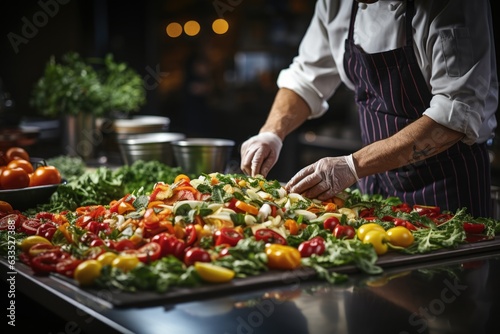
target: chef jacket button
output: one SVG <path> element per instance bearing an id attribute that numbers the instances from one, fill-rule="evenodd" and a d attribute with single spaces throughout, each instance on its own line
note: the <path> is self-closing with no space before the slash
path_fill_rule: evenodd
<path id="1" fill-rule="evenodd" d="M 360 3 L 358 5 L 360 10 L 361 9 L 366 9 L 367 8 L 367 4 L 365 3 Z"/>
<path id="2" fill-rule="evenodd" d="M 391 11 L 395 11 L 397 8 L 397 4 L 391 3 L 389 6 L 389 10 Z"/>

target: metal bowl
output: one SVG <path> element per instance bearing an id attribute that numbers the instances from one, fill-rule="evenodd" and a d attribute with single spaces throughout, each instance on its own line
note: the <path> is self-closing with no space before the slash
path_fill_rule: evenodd
<path id="1" fill-rule="evenodd" d="M 130 119 L 117 119 L 113 121 L 114 130 L 119 138 L 123 138 L 127 135 L 146 133 L 150 133 L 163 132 L 168 130 L 170 123 L 170 119 L 166 117 L 156 116 L 136 116 Z"/>
<path id="2" fill-rule="evenodd" d="M 131 135 L 124 137 L 118 139 L 119 149 L 124 163 L 130 165 L 136 161 L 141 160 L 146 161 L 157 160 L 169 166 L 175 166 L 175 164 L 171 144 L 172 141 L 184 139 L 185 135 L 180 133 L 161 132 L 157 133 L 150 133 Z"/>
<path id="3" fill-rule="evenodd" d="M 230 159 L 233 147 L 235 146 L 235 142 L 227 139 L 209 138 L 189 138 L 184 140 L 178 140 L 171 143 L 176 163 L 184 172 L 197 175 L 204 173 L 220 172 L 224 172 Z"/>

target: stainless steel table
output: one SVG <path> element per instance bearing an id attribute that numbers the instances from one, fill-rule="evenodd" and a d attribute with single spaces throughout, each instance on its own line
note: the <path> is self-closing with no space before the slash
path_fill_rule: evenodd
<path id="1" fill-rule="evenodd" d="M 21 264 L 15 266 L 15 274 L 2 262 L 1 268 L 3 296 L 14 290 L 16 297 L 7 299 L 15 301 L 15 317 L 16 327 L 7 327 L 17 332 L 26 329 L 35 329 L 39 333 L 202 333 L 450 333 L 500 333 L 500 252 L 494 251 L 396 267 L 384 271 L 384 275 L 374 276 L 362 274 L 351 274 L 347 283 L 332 285 L 318 280 L 302 280 L 299 275 L 285 284 L 275 284 L 238 291 L 203 299 L 190 298 L 148 307 L 115 307 L 106 301 L 114 291 L 99 290 L 99 298 L 58 279 L 33 276 L 29 268 Z M 3 308 L 8 316 L 9 309 Z"/>

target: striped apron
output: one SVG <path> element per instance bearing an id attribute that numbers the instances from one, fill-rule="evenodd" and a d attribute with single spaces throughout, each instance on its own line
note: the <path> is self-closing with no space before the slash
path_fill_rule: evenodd
<path id="1" fill-rule="evenodd" d="M 353 38 L 354 24 L 358 7 L 357 1 L 353 1 L 353 5 L 348 36 L 345 42 L 344 66 L 349 79 L 355 84 L 355 97 L 358 108 L 363 146 L 391 136 L 421 116 L 428 107 L 432 96 L 425 82 L 413 50 L 412 21 L 414 13 L 414 0 L 407 0 L 406 9 L 406 45 L 401 48 L 373 54 L 368 54 L 355 44 Z M 368 194 L 380 194 L 384 196 L 396 196 L 410 204 L 435 205 L 444 210 L 455 211 L 459 208 L 464 208 L 475 217 L 491 217 L 490 163 L 486 144 L 475 144 L 471 146 L 459 142 L 444 152 L 414 164 L 363 178 L 358 182 L 361 192 Z"/>

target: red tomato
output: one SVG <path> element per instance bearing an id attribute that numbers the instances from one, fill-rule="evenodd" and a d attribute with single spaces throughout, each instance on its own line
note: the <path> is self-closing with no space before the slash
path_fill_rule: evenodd
<path id="1" fill-rule="evenodd" d="M 274 243 L 284 245 L 288 244 L 287 243 L 285 238 L 275 231 L 271 229 L 265 228 L 256 231 L 254 235 L 257 241 L 262 240 L 266 243 Z"/>
<path id="2" fill-rule="evenodd" d="M 233 228 L 227 227 L 223 227 L 215 232 L 215 244 L 216 246 L 226 244 L 233 247 L 234 246 L 239 242 L 239 240 L 243 239 L 243 235 L 237 231 Z"/>
<path id="3" fill-rule="evenodd" d="M 356 233 L 353 227 L 348 225 L 337 225 L 335 228 L 333 233 L 335 237 L 339 239 L 343 238 L 348 239 L 353 239 L 356 234 Z"/>
<path id="4" fill-rule="evenodd" d="M 62 179 L 59 171 L 53 166 L 39 166 L 33 173 L 30 179 L 29 186 L 34 186 L 49 185 L 62 183 L 61 182 Z"/>
<path id="5" fill-rule="evenodd" d="M 30 157 L 26 150 L 20 147 L 10 147 L 5 153 L 5 158 L 7 162 L 7 163 L 15 159 L 23 159 L 29 161 Z"/>
<path id="6" fill-rule="evenodd" d="M 3 189 L 16 189 L 28 187 L 30 184 L 30 178 L 28 173 L 23 169 L 19 167 L 14 168 L 4 168 L 0 176 L 0 187 Z"/>
<path id="7" fill-rule="evenodd" d="M 119 252 L 130 249 L 134 249 L 136 248 L 136 244 L 132 241 L 129 239 L 122 239 L 117 242 L 113 243 L 113 246 L 109 248 L 111 248 L 114 249 Z"/>
<path id="8" fill-rule="evenodd" d="M 199 247 L 192 247 L 186 251 L 184 258 L 184 262 L 187 266 L 191 266 L 192 265 L 196 262 L 211 262 L 211 258 L 210 255 L 207 250 L 204 249 Z"/>
<path id="9" fill-rule="evenodd" d="M 420 216 L 424 216 L 424 215 L 429 217 L 432 218 L 437 216 L 440 215 L 440 208 L 436 206 L 416 205 L 414 205 L 413 208 Z"/>
<path id="10" fill-rule="evenodd" d="M 314 237 L 309 240 L 302 242 L 298 247 L 298 249 L 301 255 L 301 257 L 309 257 L 314 254 L 319 255 L 323 254 L 325 250 L 326 249 L 324 239 L 321 237 L 318 236 Z"/>
<path id="11" fill-rule="evenodd" d="M 173 255 L 178 258 L 182 260 L 184 256 L 184 251 L 186 246 L 184 241 L 179 239 L 173 235 L 166 232 L 162 232 L 153 236 L 150 240 L 159 244 L 161 248 L 161 257 L 169 255 Z"/>
<path id="12" fill-rule="evenodd" d="M 412 210 L 411 206 L 407 203 L 403 203 L 398 205 L 392 206 L 392 211 L 397 212 L 401 212 L 410 213 Z"/>
<path id="13" fill-rule="evenodd" d="M 11 169 L 14 168 L 21 168 L 27 172 L 28 174 L 33 172 L 34 170 L 33 165 L 29 161 L 22 159 L 14 159 L 9 162 L 6 167 Z"/>
<path id="14" fill-rule="evenodd" d="M 51 222 L 47 222 L 40 225 L 37 230 L 36 235 L 42 236 L 50 241 L 52 238 L 57 229 L 56 225 Z"/>
<path id="15" fill-rule="evenodd" d="M 197 239 L 197 235 L 196 230 L 194 224 L 188 224 L 185 229 L 186 235 L 186 242 L 185 240 L 186 246 L 191 246 Z"/>
<path id="16" fill-rule="evenodd" d="M 15 213 L 11 213 L 6 215 L 1 218 L 0 219 L 0 230 L 8 230 L 6 229 L 14 230 L 18 230 L 22 225 L 25 219 L 23 215 Z"/>
<path id="17" fill-rule="evenodd" d="M 20 228 L 22 232 L 23 232 L 29 235 L 34 235 L 36 234 L 38 229 L 42 224 L 42 222 L 38 219 L 34 218 L 30 218 L 25 220 L 24 220 Z"/>
<path id="18" fill-rule="evenodd" d="M 83 262 L 83 260 L 77 259 L 73 257 L 69 257 L 67 258 L 62 260 L 56 263 L 55 270 L 56 272 L 60 274 L 68 277 L 73 278 L 74 272 L 76 268 L 79 264 Z"/>
<path id="19" fill-rule="evenodd" d="M 44 252 L 34 257 L 30 260 L 30 264 L 35 274 L 42 275 L 47 275 L 52 272 L 55 272 L 57 263 L 61 260 L 61 252 L 51 251 L 49 252 Z"/>
<path id="20" fill-rule="evenodd" d="M 338 218 L 333 216 L 328 218 L 323 222 L 323 226 L 325 230 L 330 230 L 328 231 L 333 232 L 335 227 L 340 224 L 340 222 Z"/>
<path id="21" fill-rule="evenodd" d="M 92 247 L 96 247 L 104 245 L 104 242 L 99 236 L 92 232 L 88 231 L 80 237 L 80 241 L 86 245 Z"/>
<path id="22" fill-rule="evenodd" d="M 139 249 L 134 251 L 140 261 L 144 263 L 149 263 L 154 261 L 161 257 L 161 248 L 160 244 L 156 243 L 157 242 L 152 241 L 139 248 Z"/>

